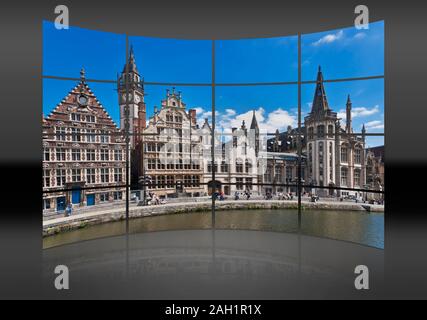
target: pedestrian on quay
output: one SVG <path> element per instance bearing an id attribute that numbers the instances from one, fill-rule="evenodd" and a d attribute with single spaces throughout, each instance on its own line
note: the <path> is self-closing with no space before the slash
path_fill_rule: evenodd
<path id="1" fill-rule="evenodd" d="M 235 200 L 239 200 L 239 192 L 237 191 L 235 191 L 234 198 L 235 196 Z"/>
<path id="2" fill-rule="evenodd" d="M 72 207 L 71 203 L 68 203 L 65 211 L 65 215 L 67 216 L 71 216 L 72 212 Z"/>

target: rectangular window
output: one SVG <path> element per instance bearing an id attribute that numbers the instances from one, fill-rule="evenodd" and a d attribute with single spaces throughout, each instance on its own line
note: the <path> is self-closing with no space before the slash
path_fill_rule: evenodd
<path id="1" fill-rule="evenodd" d="M 50 149 L 48 148 L 44 148 L 44 155 L 43 160 L 46 161 L 50 161 Z"/>
<path id="2" fill-rule="evenodd" d="M 103 168 L 99 169 L 101 170 L 100 177 L 101 175 L 101 183 L 108 183 L 109 181 L 109 168 Z"/>
<path id="3" fill-rule="evenodd" d="M 59 161 L 66 161 L 66 149 L 62 148 L 56 148 L 56 160 Z"/>
<path id="4" fill-rule="evenodd" d="M 65 136 L 66 138 L 66 128 L 64 127 L 57 127 L 55 128 L 56 134 L 56 140 L 60 141 L 64 141 L 66 140 Z"/>
<path id="5" fill-rule="evenodd" d="M 50 203 L 50 199 L 43 199 L 43 209 L 50 209 L 51 207 Z"/>
<path id="6" fill-rule="evenodd" d="M 107 131 L 101 130 L 100 141 L 100 143 L 109 143 L 110 140 L 108 139 L 110 138 L 108 134 L 110 133 Z"/>
<path id="7" fill-rule="evenodd" d="M 114 168 L 114 182 L 122 182 L 122 169 L 120 168 Z"/>
<path id="8" fill-rule="evenodd" d="M 174 188 L 175 186 L 175 181 L 174 176 L 168 175 L 167 178 L 167 187 L 170 188 Z"/>
<path id="9" fill-rule="evenodd" d="M 86 122 L 95 123 L 95 116 L 91 115 L 86 115 Z"/>
<path id="10" fill-rule="evenodd" d="M 154 170 L 155 168 L 156 170 L 156 159 L 148 159 L 148 169 Z"/>
<path id="11" fill-rule="evenodd" d="M 107 149 L 101 149 L 100 152 L 100 160 L 103 161 L 109 161 L 109 150 Z"/>
<path id="12" fill-rule="evenodd" d="M 248 190 L 252 190 L 253 179 L 251 178 L 246 178 L 246 189 Z"/>
<path id="13" fill-rule="evenodd" d="M 123 159 L 122 150 L 114 150 L 114 160 L 117 161 L 122 161 Z"/>
<path id="14" fill-rule="evenodd" d="M 74 142 L 80 142 L 81 140 L 81 130 L 78 128 L 71 128 L 71 134 L 73 143 Z"/>
<path id="15" fill-rule="evenodd" d="M 122 200 L 122 191 L 115 191 L 113 194 L 113 196 L 114 200 Z"/>
<path id="16" fill-rule="evenodd" d="M 89 184 L 95 184 L 96 182 L 96 169 L 94 168 L 90 168 L 86 169 L 86 182 Z"/>
<path id="17" fill-rule="evenodd" d="M 97 142 L 96 141 L 96 135 L 95 135 L 96 133 L 94 129 L 87 129 L 86 132 L 86 142 L 93 143 Z"/>
<path id="18" fill-rule="evenodd" d="M 348 172 L 347 168 L 341 168 L 341 185 L 343 186 L 347 186 L 347 176 Z"/>
<path id="19" fill-rule="evenodd" d="M 109 193 L 100 193 L 100 202 L 108 202 L 109 200 Z"/>
<path id="20" fill-rule="evenodd" d="M 228 164 L 224 161 L 222 161 L 221 164 L 221 172 L 226 173 L 228 173 Z"/>
<path id="21" fill-rule="evenodd" d="M 74 121 L 81 121 L 81 116 L 80 114 L 72 113 L 71 116 L 71 120 Z"/>
<path id="22" fill-rule="evenodd" d="M 243 190 L 243 178 L 236 178 L 236 189 L 239 190 Z"/>
<path id="23" fill-rule="evenodd" d="M 290 166 L 286 166 L 286 178 L 287 182 L 290 182 L 292 179 L 292 168 Z"/>
<path id="24" fill-rule="evenodd" d="M 56 172 L 56 186 L 64 186 L 66 182 L 66 173 L 65 169 L 57 169 Z"/>
<path id="25" fill-rule="evenodd" d="M 80 182 L 81 180 L 81 169 L 72 169 L 72 182 Z"/>
<path id="26" fill-rule="evenodd" d="M 81 159 L 81 150 L 79 149 L 72 149 L 71 151 L 72 157 L 72 161 L 80 161 Z"/>
<path id="27" fill-rule="evenodd" d="M 95 149 L 87 149 L 86 152 L 86 160 L 89 161 L 95 161 L 96 157 L 96 154 Z"/>
<path id="28" fill-rule="evenodd" d="M 43 172 L 43 186 L 46 187 L 50 187 L 50 170 L 46 169 L 44 169 Z"/>
<path id="29" fill-rule="evenodd" d="M 354 173 L 354 185 L 360 187 L 360 170 L 355 170 Z"/>

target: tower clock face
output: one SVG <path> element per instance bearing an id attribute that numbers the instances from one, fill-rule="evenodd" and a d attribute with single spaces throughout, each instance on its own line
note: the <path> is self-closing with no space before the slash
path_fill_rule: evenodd
<path id="1" fill-rule="evenodd" d="M 86 105 L 88 100 L 88 98 L 86 96 L 82 95 L 81 94 L 78 98 L 78 103 L 81 105 Z"/>
<path id="2" fill-rule="evenodd" d="M 135 95 L 135 102 L 138 103 L 141 101 L 140 96 L 139 95 Z"/>

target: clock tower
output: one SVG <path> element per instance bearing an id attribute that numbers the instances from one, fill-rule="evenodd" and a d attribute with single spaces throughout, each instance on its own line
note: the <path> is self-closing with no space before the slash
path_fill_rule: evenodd
<path id="1" fill-rule="evenodd" d="M 146 106 L 144 100 L 144 91 L 143 80 L 141 78 L 136 65 L 133 49 L 131 46 L 127 67 L 126 63 L 121 74 L 118 78 L 118 95 L 120 111 L 120 127 L 124 132 L 126 124 L 125 122 L 126 116 L 126 106 L 128 103 L 129 109 L 129 113 L 128 117 L 129 121 L 130 146 L 133 150 L 142 137 L 140 135 L 146 126 Z"/>

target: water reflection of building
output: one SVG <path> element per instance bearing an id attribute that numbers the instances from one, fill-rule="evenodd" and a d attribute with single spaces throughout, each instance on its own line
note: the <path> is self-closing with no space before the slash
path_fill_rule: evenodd
<path id="1" fill-rule="evenodd" d="M 43 191 L 53 191 L 43 194 L 43 212 L 56 210 L 60 211 L 65 209 L 66 203 L 70 202 L 79 206 L 122 200 L 125 188 L 116 186 L 124 184 L 125 170 L 125 145 L 118 128 L 86 83 L 83 69 L 80 82 L 69 93 L 52 111 L 48 116 L 43 118 Z M 95 189 L 82 189 L 85 187 L 94 187 Z M 69 189 L 72 191 L 60 191 L 64 189 Z"/>

